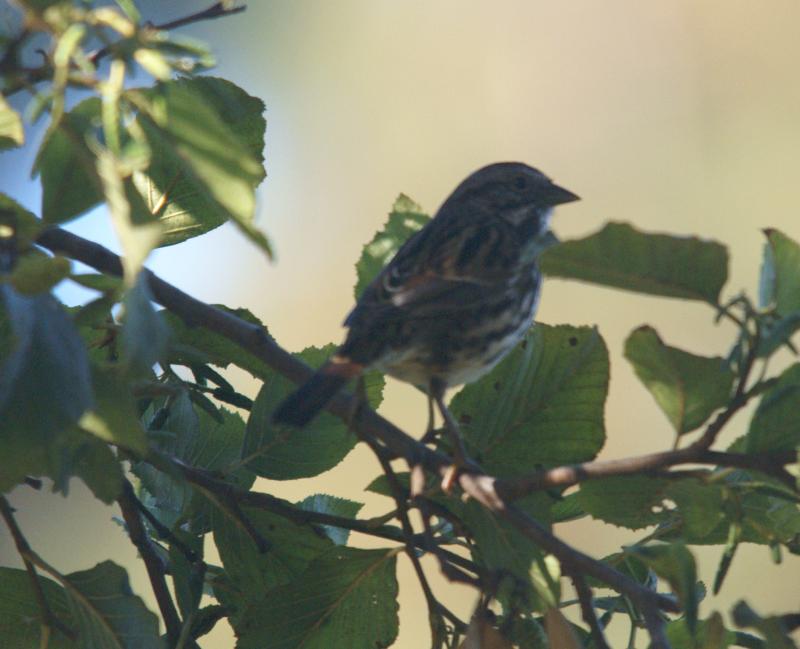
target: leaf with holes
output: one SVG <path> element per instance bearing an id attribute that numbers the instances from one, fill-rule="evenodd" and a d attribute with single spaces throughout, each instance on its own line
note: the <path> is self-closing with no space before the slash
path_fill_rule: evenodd
<path id="1" fill-rule="evenodd" d="M 551 326 L 538 324 L 531 329 L 520 344 L 495 368 L 480 380 L 463 388 L 452 400 L 449 408 L 459 421 L 470 454 L 491 473 L 506 476 L 522 474 L 537 466 L 585 461 L 594 457 L 604 443 L 604 405 L 608 388 L 609 364 L 606 346 L 597 330 L 589 327 Z"/>

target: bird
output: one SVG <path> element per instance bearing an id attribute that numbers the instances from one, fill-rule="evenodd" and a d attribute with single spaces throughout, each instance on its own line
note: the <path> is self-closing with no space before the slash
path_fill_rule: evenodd
<path id="1" fill-rule="evenodd" d="M 480 379 L 503 359 L 531 328 L 540 297 L 541 279 L 537 261 L 550 233 L 549 221 L 555 206 L 579 200 L 579 196 L 556 184 L 542 172 L 522 162 L 498 162 L 480 168 L 461 182 L 426 224 L 410 237 L 365 289 L 343 324 L 348 330 L 343 344 L 311 377 L 278 405 L 272 416 L 273 423 L 298 427 L 306 426 L 349 381 L 373 369 L 421 388 L 429 395 L 429 434 L 432 429 L 432 401 L 437 404 L 453 441 L 456 463 L 465 463 L 465 451 L 457 427 L 444 402 L 445 390 Z"/>

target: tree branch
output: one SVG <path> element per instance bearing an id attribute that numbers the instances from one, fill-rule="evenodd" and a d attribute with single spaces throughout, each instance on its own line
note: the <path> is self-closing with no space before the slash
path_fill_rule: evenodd
<path id="1" fill-rule="evenodd" d="M 129 536 L 132 542 L 136 547 L 145 565 L 153 591 L 164 621 L 168 640 L 171 647 L 175 647 L 180 636 L 182 626 L 167 585 L 165 568 L 161 559 L 156 552 L 142 522 L 133 488 L 128 480 L 124 478 L 122 492 L 117 500 L 127 527 Z"/>
<path id="2" fill-rule="evenodd" d="M 610 649 L 605 638 L 602 627 L 597 617 L 594 609 L 592 592 L 585 579 L 581 574 L 575 573 L 569 575 L 573 583 L 578 597 L 583 619 L 589 627 L 591 631 L 595 649 Z"/>
<path id="3" fill-rule="evenodd" d="M 797 461 L 797 455 L 793 451 L 773 452 L 754 455 L 711 451 L 692 445 L 685 448 L 620 459 L 596 461 L 562 466 L 536 472 L 528 476 L 512 479 L 497 479 L 495 485 L 496 492 L 508 503 L 539 490 L 556 487 L 565 487 L 595 479 L 645 473 L 683 464 L 706 464 L 729 467 L 754 469 L 777 478 L 792 488 L 796 488 L 794 478 L 782 467 Z"/>
<path id="4" fill-rule="evenodd" d="M 4 496 L 0 495 L 0 515 L 4 520 L 11 534 L 18 552 L 25 566 L 34 595 L 36 599 L 40 614 L 42 630 L 42 641 L 41 646 L 47 646 L 50 636 L 50 629 L 54 628 L 60 631 L 72 641 L 77 639 L 76 633 L 57 618 L 50 608 L 45 596 L 42 586 L 35 568 L 30 558 L 33 553 L 21 530 L 17 524 L 13 514 L 13 509 Z"/>
<path id="5" fill-rule="evenodd" d="M 607 565 L 569 546 L 515 507 L 507 504 L 495 489 L 495 479 L 481 473 L 477 467 L 469 466 L 458 477 L 458 483 L 463 490 L 497 515 L 504 518 L 535 543 L 571 567 L 594 577 L 627 596 L 640 607 L 646 620 L 654 625 L 650 632 L 659 635 L 658 608 L 678 612 L 678 606 L 673 600 L 656 594 Z M 155 300 L 183 319 L 190 326 L 201 325 L 235 343 L 267 364 L 282 375 L 297 383 L 307 380 L 312 374 L 312 370 L 283 349 L 260 327 L 244 321 L 231 314 L 201 302 L 145 270 L 145 275 Z M 367 407 L 357 409 L 358 404 L 351 395 L 341 395 L 332 400 L 327 409 L 357 429 L 360 434 L 378 438 L 393 455 L 403 457 L 411 466 L 419 464 L 443 479 L 452 463 L 450 458 L 423 445 Z M 66 254 L 104 273 L 122 275 L 120 259 L 104 247 L 58 228 L 50 228 L 39 235 L 38 243 L 54 252 Z M 354 420 L 352 412 L 359 412 Z"/>

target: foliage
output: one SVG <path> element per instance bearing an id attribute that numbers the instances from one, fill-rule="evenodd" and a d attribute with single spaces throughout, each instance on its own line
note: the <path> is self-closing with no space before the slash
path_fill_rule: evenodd
<path id="1" fill-rule="evenodd" d="M 202 637 L 223 617 L 230 621 L 241 647 L 389 647 L 398 634 L 396 555 L 432 554 L 448 577 L 476 586 L 481 594 L 473 620 L 460 620 L 435 598 L 420 568 L 434 647 L 602 647 L 601 627 L 618 615 L 651 634 L 653 648 L 795 647 L 789 633 L 799 625 L 797 613 L 759 614 L 744 600 L 733 611 L 731 628 L 717 611 L 703 620 L 697 610 L 706 588 L 698 582 L 692 545 L 717 545 L 721 561 L 712 590 L 718 592 L 742 541 L 769 546 L 773 553 L 800 553 L 797 458 L 800 441 L 800 363 L 773 376 L 766 363 L 783 348 L 794 351 L 792 336 L 800 326 L 800 245 L 786 233 L 767 229 L 758 305 L 742 294 L 720 302 L 727 277 L 728 251 L 720 242 L 640 231 L 628 224 L 610 223 L 596 234 L 552 247 L 541 256 L 548 275 L 652 295 L 705 302 L 738 331 L 725 359 L 667 346 L 651 324 L 634 329 L 625 343 L 625 356 L 674 429 L 675 448 L 657 456 L 593 464 L 606 438 L 604 411 L 610 372 L 607 348 L 597 328 L 538 324 L 490 374 L 454 394 L 451 410 L 461 425 L 468 453 L 483 470 L 519 490 L 517 506 L 442 492 L 439 475 L 419 458 L 436 456 L 378 418 L 368 419 L 381 444 L 366 436 L 361 413 L 325 413 L 302 431 L 273 425 L 269 414 L 298 381 L 298 360 L 317 367 L 333 352 L 333 345 L 288 355 L 249 311 L 191 303 L 192 318 L 174 307 L 191 299 L 169 291 L 142 267 L 153 248 L 181 243 L 231 221 L 268 255 L 270 241 L 254 226 L 255 190 L 264 177 L 264 103 L 229 81 L 200 74 L 214 62 L 206 47 L 147 23 L 130 0 L 112 6 L 62 0 L 20 2 L 28 28 L 7 39 L 1 65 L 0 149 L 26 146 L 26 127 L 14 100 L 24 88 L 34 96 L 25 116 L 48 119 L 34 167 L 43 188 L 38 217 L 0 194 L 0 494 L 47 477 L 64 494 L 71 478 L 82 479 L 102 502 L 118 504 L 152 582 L 166 634 L 159 635 L 158 619 L 130 589 L 125 569 L 108 561 L 66 576 L 35 553 L 36 538 L 26 540 L 4 495 L 0 497 L 3 518 L 25 562 L 25 570 L 0 567 L 0 634 L 9 647 L 202 647 Z M 356 518 L 362 504 L 318 493 L 294 504 L 251 489 L 257 476 L 282 480 L 316 476 L 341 462 L 362 438 L 378 453 L 385 470 L 368 488 L 394 499 L 388 514 L 374 520 Z M 402 193 L 356 265 L 356 296 L 405 241 L 431 217 Z M 551 535 L 551 524 L 587 517 L 638 531 L 634 542 L 608 558 L 585 560 Z M 123 261 L 69 247 L 55 226 L 76 218 L 103 203 L 123 249 Z M 736 412 L 757 401 L 747 433 L 725 452 L 714 447 L 718 434 Z M 229 366 L 240 367 L 264 383 L 254 402 L 238 392 L 224 374 Z M 98 293 L 81 308 L 65 308 L 57 288 L 69 280 Z M 583 625 L 567 621 L 561 581 L 574 579 L 584 614 Z M 402 441 L 413 472 L 396 474 L 385 458 Z M 380 406 L 384 377 L 369 372 L 364 385 L 369 406 Z M 366 551 L 347 544 L 354 532 L 380 537 L 383 547 Z M 32 68 L 24 60 L 43 38 L 49 43 L 47 62 Z M 183 22 L 239 12 L 221 2 Z M 223 565 L 209 565 L 203 558 L 204 539 L 213 538 Z M 94 265 L 99 274 L 75 274 L 72 259 Z M 136 88 L 128 81 L 145 71 L 154 83 Z M 426 525 L 416 530 L 407 515 L 418 508 Z M 671 614 L 665 619 L 647 606 L 654 601 Z M 684 473 L 671 468 L 689 461 L 700 467 Z"/>

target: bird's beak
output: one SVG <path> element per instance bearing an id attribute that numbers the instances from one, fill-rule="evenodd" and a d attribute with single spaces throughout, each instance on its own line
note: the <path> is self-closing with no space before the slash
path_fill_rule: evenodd
<path id="1" fill-rule="evenodd" d="M 555 184 L 552 183 L 542 190 L 542 200 L 543 204 L 553 206 L 575 201 L 580 200 L 580 197 L 573 193 Z"/>

